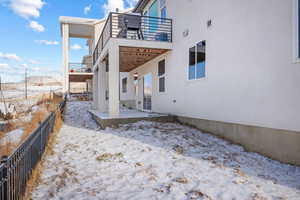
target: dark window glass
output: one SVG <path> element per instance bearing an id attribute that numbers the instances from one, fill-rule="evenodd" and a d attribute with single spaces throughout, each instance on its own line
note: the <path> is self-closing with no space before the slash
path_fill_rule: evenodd
<path id="1" fill-rule="evenodd" d="M 195 79 L 196 75 L 195 77 L 196 67 L 195 65 L 191 65 L 193 66 L 189 66 L 189 80 L 191 80 Z"/>
<path id="2" fill-rule="evenodd" d="M 158 76 L 161 76 L 165 74 L 165 60 L 161 60 L 158 64 Z"/>
<path id="3" fill-rule="evenodd" d="M 297 15 L 298 19 L 298 58 L 300 58 L 300 0 L 298 0 L 298 17 Z"/>
<path id="4" fill-rule="evenodd" d="M 206 58 L 205 58 L 206 56 L 205 51 L 206 45 L 205 41 L 204 41 L 197 43 L 197 57 L 196 74 L 196 79 L 202 78 L 205 77 L 205 62 Z"/>
<path id="5" fill-rule="evenodd" d="M 167 16 L 166 7 L 163 7 L 161 10 L 161 18 L 166 18 Z"/>
<path id="6" fill-rule="evenodd" d="M 109 72 L 109 65 L 108 58 L 105 62 L 106 72 Z"/>
<path id="7" fill-rule="evenodd" d="M 204 41 L 200 42 L 196 45 L 196 46 L 189 49 L 189 59 L 188 78 L 190 80 L 199 79 L 205 77 L 205 70 L 206 52 L 206 42 Z"/>
<path id="8" fill-rule="evenodd" d="M 122 92 L 125 93 L 127 92 L 127 78 L 123 78 L 122 81 Z"/>
<path id="9" fill-rule="evenodd" d="M 165 92 L 165 77 L 161 77 L 160 79 L 159 77 L 159 92 Z"/>
<path id="10" fill-rule="evenodd" d="M 109 100 L 109 93 L 107 89 L 105 92 L 105 99 L 108 100 Z"/>
<path id="11" fill-rule="evenodd" d="M 196 56 L 196 47 L 193 47 L 189 49 L 189 77 L 190 81 L 191 79 L 195 79 L 195 72 Z"/>

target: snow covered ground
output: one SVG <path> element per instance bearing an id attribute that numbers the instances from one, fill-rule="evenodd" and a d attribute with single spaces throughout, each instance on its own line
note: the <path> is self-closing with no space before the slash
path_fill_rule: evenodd
<path id="1" fill-rule="evenodd" d="M 17 144 L 21 141 L 23 133 L 24 133 L 24 130 L 20 128 L 18 129 L 16 129 L 7 133 L 6 133 L 5 137 L 0 139 L 0 145 L 3 145 L 9 142 L 14 143 L 12 144 Z"/>
<path id="2" fill-rule="evenodd" d="M 155 199 L 173 199 L 183 200 L 188 199 L 225 200 L 263 200 L 272 199 L 276 200 L 293 199 L 300 200 L 300 168 L 280 163 L 254 153 L 245 152 L 243 148 L 192 128 L 173 123 L 165 124 L 145 121 L 132 124 L 124 125 L 116 129 L 100 130 L 90 117 L 87 111 L 90 107 L 90 102 L 75 102 L 67 103 L 65 123 L 58 137 L 57 143 L 54 147 L 54 154 L 47 156 L 42 175 L 41 182 L 33 193 L 32 199 L 92 199 L 134 199 L 138 200 Z"/>

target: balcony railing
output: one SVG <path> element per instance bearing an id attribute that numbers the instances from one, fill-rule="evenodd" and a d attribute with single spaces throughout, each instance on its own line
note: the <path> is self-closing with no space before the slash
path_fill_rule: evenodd
<path id="1" fill-rule="evenodd" d="M 92 65 L 91 63 L 69 63 L 69 73 L 91 73 L 92 71 L 91 69 Z"/>
<path id="2" fill-rule="evenodd" d="M 101 34 L 93 53 L 93 64 L 95 64 L 103 49 L 107 43 L 110 38 L 120 38 L 137 40 L 154 41 L 172 42 L 172 19 L 154 17 L 146 16 L 135 14 L 110 13 Z"/>

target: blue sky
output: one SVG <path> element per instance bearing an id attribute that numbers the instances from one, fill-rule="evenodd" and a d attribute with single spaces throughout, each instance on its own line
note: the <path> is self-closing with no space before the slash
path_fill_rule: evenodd
<path id="1" fill-rule="evenodd" d="M 113 11 L 118 7 L 120 10 L 134 6 L 137 0 L 0 0 L 0 61 L 0 74 L 3 82 L 9 82 L 19 81 L 23 79 L 24 70 L 25 66 L 29 71 L 29 75 L 47 75 L 58 76 L 62 74 L 61 38 L 59 22 L 58 20 L 59 16 L 69 16 L 91 18 L 99 19 L 104 17 L 108 11 Z M 86 40 L 82 39 L 70 39 L 70 45 L 77 48 L 70 49 L 70 62 L 81 62 L 83 56 L 88 53 L 86 46 Z"/>

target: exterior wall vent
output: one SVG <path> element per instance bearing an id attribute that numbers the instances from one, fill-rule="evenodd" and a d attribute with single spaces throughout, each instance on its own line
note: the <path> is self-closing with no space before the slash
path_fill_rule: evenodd
<path id="1" fill-rule="evenodd" d="M 183 37 L 187 37 L 189 34 L 189 29 L 185 29 L 183 32 Z"/>
<path id="2" fill-rule="evenodd" d="M 208 28 L 212 26 L 212 20 L 211 19 L 207 21 L 207 26 Z"/>

